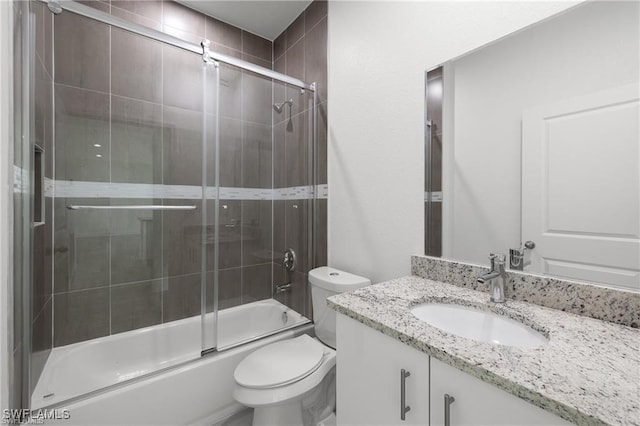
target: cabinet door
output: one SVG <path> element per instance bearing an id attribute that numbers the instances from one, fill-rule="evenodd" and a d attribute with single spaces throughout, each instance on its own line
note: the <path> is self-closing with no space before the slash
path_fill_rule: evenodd
<path id="1" fill-rule="evenodd" d="M 337 326 L 337 425 L 427 425 L 429 421 L 429 359 L 427 355 L 343 315 L 338 315 Z M 411 408 L 405 415 L 405 420 L 401 420 L 401 373 L 403 369 L 410 374 L 405 380 L 405 405 Z"/>
<path id="2" fill-rule="evenodd" d="M 450 426 L 471 425 L 475 426 L 488 425 L 494 426 L 501 425 L 509 426 L 524 425 L 569 425 L 572 424 L 551 413 L 529 403 L 492 385 L 482 381 L 431 357 L 430 361 L 431 377 L 431 426 L 445 426 L 445 393 L 456 400 L 450 404 Z"/>

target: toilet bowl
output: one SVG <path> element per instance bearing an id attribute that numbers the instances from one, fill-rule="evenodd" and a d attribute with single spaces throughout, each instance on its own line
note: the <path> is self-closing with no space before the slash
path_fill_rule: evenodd
<path id="1" fill-rule="evenodd" d="M 336 352 L 308 335 L 302 335 L 293 339 L 272 344 L 254 352 L 239 364 L 234 374 L 236 385 L 234 389 L 234 398 L 243 405 L 254 408 L 254 425 L 303 425 L 303 407 L 311 403 L 303 401 L 316 391 L 327 375 L 335 368 Z M 322 398 L 322 395 L 316 395 L 315 399 Z"/>
<path id="2" fill-rule="evenodd" d="M 271 425 L 304 425 L 335 424 L 335 366 L 336 362 L 335 339 L 335 312 L 326 307 L 326 298 L 332 295 L 356 289 L 370 284 L 370 280 L 328 267 L 320 267 L 309 272 L 309 283 L 311 287 L 316 338 L 304 335 L 288 340 L 274 343 L 257 350 L 240 362 L 234 373 L 235 384 L 234 391 L 234 398 L 243 405 L 254 408 L 253 426 Z"/>

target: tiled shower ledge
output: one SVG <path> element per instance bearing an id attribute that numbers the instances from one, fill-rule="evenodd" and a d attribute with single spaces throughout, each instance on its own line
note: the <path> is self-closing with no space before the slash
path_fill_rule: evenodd
<path id="1" fill-rule="evenodd" d="M 611 294 L 591 293 L 579 283 L 573 283 L 566 296 L 560 294 L 560 280 L 554 280 L 549 289 L 539 281 L 542 277 L 530 278 L 520 274 L 510 274 L 510 289 L 515 283 L 530 280 L 544 292 L 540 294 L 531 289 L 510 295 L 516 299 L 532 298 L 531 302 L 551 298 L 554 304 L 567 310 L 585 310 L 583 316 L 518 300 L 509 300 L 503 304 L 490 303 L 487 291 L 465 288 L 476 276 L 487 269 L 422 257 L 413 257 L 413 273 L 434 274 L 432 279 L 415 276 L 400 278 L 329 298 L 328 303 L 333 309 L 486 382 L 494 385 L 578 425 L 640 425 L 640 330 L 612 321 L 619 317 L 637 327 L 637 299 L 625 302 L 618 297 L 632 292 Z M 521 321 L 548 336 L 549 344 L 536 348 L 520 348 L 503 346 L 469 340 L 441 331 L 417 319 L 410 311 L 411 306 L 429 301 L 455 303 L 492 311 Z M 586 306 L 591 303 L 608 303 L 614 306 L 600 316 L 611 317 L 609 322 L 587 317 L 595 311 Z M 458 285 L 444 283 L 444 278 L 455 279 Z M 622 306 L 636 309 L 625 316 Z M 581 302 L 572 300 L 572 296 L 582 298 Z"/>

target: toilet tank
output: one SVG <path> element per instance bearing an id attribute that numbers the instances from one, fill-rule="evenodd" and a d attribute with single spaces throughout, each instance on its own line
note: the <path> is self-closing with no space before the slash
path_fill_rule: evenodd
<path id="1" fill-rule="evenodd" d="M 352 274 L 330 267 L 325 266 L 311 270 L 308 275 L 310 284 L 313 308 L 313 317 L 316 336 L 325 344 L 335 349 L 336 345 L 336 312 L 328 308 L 326 300 L 330 296 L 354 290 L 372 284 L 369 279 Z"/>

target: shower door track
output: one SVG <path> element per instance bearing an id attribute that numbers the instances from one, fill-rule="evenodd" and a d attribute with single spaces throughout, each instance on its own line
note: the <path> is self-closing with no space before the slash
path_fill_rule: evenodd
<path id="1" fill-rule="evenodd" d="M 312 84 L 308 84 L 303 81 L 251 63 L 247 61 L 213 51 L 211 51 L 199 44 L 192 43 L 159 31 L 110 15 L 110 14 L 79 3 L 73 0 L 39 0 L 47 4 L 50 10 L 60 12 L 60 10 L 66 10 L 91 19 L 152 39 L 201 55 L 207 55 L 211 59 L 244 69 L 263 76 L 307 90 L 315 92 L 317 88 Z"/>

